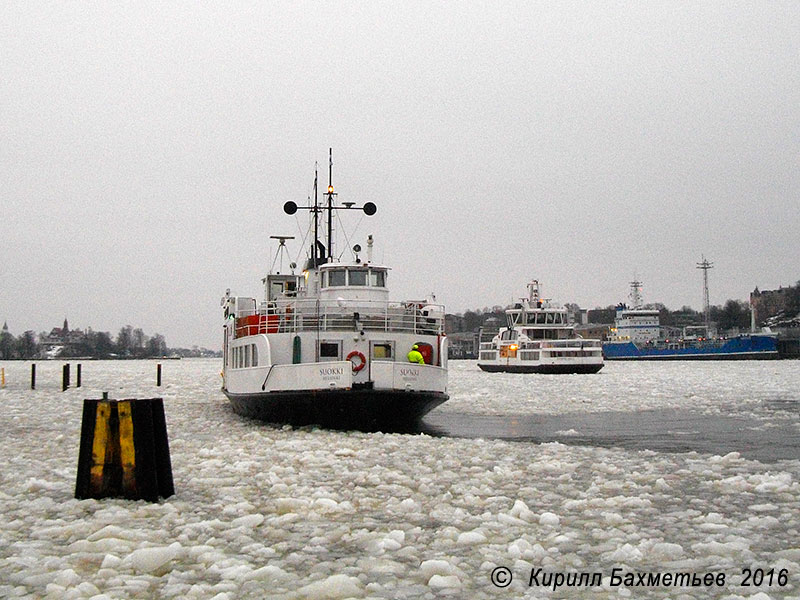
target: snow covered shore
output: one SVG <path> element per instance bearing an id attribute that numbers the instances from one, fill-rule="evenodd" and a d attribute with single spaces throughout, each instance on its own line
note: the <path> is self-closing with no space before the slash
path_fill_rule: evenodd
<path id="1" fill-rule="evenodd" d="M 769 464 L 748 460 L 735 453 L 722 456 L 644 452 L 545 444 L 273 428 L 234 416 L 220 391 L 217 360 L 184 360 L 164 363 L 164 388 L 155 388 L 155 362 L 84 362 L 83 389 L 60 392 L 60 364 L 37 364 L 37 391 L 28 390 L 29 364 L 5 362 L 7 387 L 0 391 L 1 460 L 0 495 L 0 597 L 60 598 L 432 598 L 752 598 L 800 598 L 800 459 Z M 795 378 L 784 364 L 746 365 L 744 373 L 726 365 L 688 368 L 668 391 L 654 369 L 631 365 L 609 365 L 599 376 L 536 379 L 482 374 L 470 363 L 453 363 L 450 376 L 452 400 L 437 410 L 488 413 L 659 408 L 689 402 L 710 413 L 733 410 L 750 416 L 768 430 L 771 419 L 789 420 L 800 399 Z M 74 500 L 82 399 L 108 390 L 112 398 L 164 396 L 176 495 L 158 504 L 115 500 Z M 724 587 L 614 586 L 613 569 L 628 573 L 658 572 L 725 573 Z M 601 585 L 568 589 L 529 583 L 532 568 L 547 573 L 602 573 Z M 744 568 L 787 573 L 785 585 L 742 586 Z M 495 587 L 490 578 L 496 567 L 507 567 L 513 578 L 508 588 Z"/>

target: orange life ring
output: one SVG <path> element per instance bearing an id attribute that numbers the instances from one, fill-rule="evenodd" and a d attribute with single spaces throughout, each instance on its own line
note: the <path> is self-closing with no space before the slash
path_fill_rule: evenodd
<path id="1" fill-rule="evenodd" d="M 366 363 L 366 358 L 362 352 L 354 350 L 348 354 L 346 358 L 350 362 L 352 358 L 357 357 L 361 361 L 358 364 L 352 363 L 352 370 L 354 373 L 358 372 L 363 369 Z"/>

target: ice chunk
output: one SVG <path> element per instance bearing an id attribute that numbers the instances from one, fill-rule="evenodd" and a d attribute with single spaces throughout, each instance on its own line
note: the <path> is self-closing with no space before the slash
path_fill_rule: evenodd
<path id="1" fill-rule="evenodd" d="M 653 545 L 650 551 L 652 555 L 660 559 L 673 560 L 679 559 L 684 553 L 684 549 L 680 544 L 665 542 L 661 542 Z"/>
<path id="2" fill-rule="evenodd" d="M 124 563 L 131 564 L 134 569 L 140 572 L 151 573 L 156 571 L 174 559 L 179 555 L 182 548 L 180 542 L 176 542 L 166 547 L 156 547 L 140 548 L 134 551 L 123 560 Z"/>
<path id="3" fill-rule="evenodd" d="M 553 513 L 549 512 L 543 512 L 539 518 L 539 522 L 541 525 L 552 526 L 554 527 L 560 525 L 560 518 Z"/>
<path id="4" fill-rule="evenodd" d="M 221 580 L 245 580 L 252 571 L 252 566 L 240 564 L 238 565 L 220 569 L 219 576 Z"/>
<path id="5" fill-rule="evenodd" d="M 328 511 L 333 511 L 339 509 L 339 503 L 334 500 L 330 498 L 319 498 L 314 501 L 314 506 L 322 509 Z"/>
<path id="6" fill-rule="evenodd" d="M 94 597 L 99 594 L 100 594 L 100 590 L 96 586 L 90 582 L 85 581 L 76 586 L 76 589 L 81 592 L 84 597 Z"/>
<path id="7" fill-rule="evenodd" d="M 394 551 L 401 548 L 405 539 L 405 535 L 403 531 L 394 530 L 387 535 L 381 542 L 381 546 L 383 550 Z"/>
<path id="8" fill-rule="evenodd" d="M 792 487 L 792 477 L 790 473 L 781 472 L 773 475 L 769 473 L 760 476 L 761 481 L 762 482 L 755 486 L 755 491 L 760 493 L 779 492 L 789 491 Z"/>
<path id="9" fill-rule="evenodd" d="M 281 581 L 291 577 L 288 573 L 279 567 L 270 565 L 258 568 L 245 575 L 244 580 L 250 580 Z"/>
<path id="10" fill-rule="evenodd" d="M 405 532 L 402 530 L 393 530 L 387 535 L 387 539 L 391 539 L 399 544 L 403 544 L 405 541 Z"/>
<path id="11" fill-rule="evenodd" d="M 120 558 L 111 554 L 107 554 L 104 558 L 101 565 L 100 569 L 115 569 L 119 566 L 122 561 Z"/>
<path id="12" fill-rule="evenodd" d="M 749 553 L 749 548 L 750 542 L 744 538 L 738 540 L 726 542 L 711 541 L 706 543 L 697 543 L 692 545 L 692 549 L 698 554 L 710 555 L 728 557 L 738 557 L 745 553 Z"/>
<path id="13" fill-rule="evenodd" d="M 461 588 L 461 583 L 458 577 L 454 575 L 446 576 L 438 575 L 438 574 L 431 577 L 428 582 L 428 586 L 435 589 L 452 588 Z"/>
<path id="14" fill-rule="evenodd" d="M 111 538 L 115 539 L 133 541 L 139 541 L 143 540 L 145 536 L 139 531 L 132 529 L 127 529 L 114 525 L 108 525 L 88 536 L 86 539 L 93 542 L 103 539 L 107 539 Z"/>
<path id="15" fill-rule="evenodd" d="M 239 517 L 232 520 L 231 525 L 234 528 L 242 527 L 249 528 L 254 528 L 261 524 L 265 519 L 264 515 L 258 514 L 251 514 Z"/>
<path id="16" fill-rule="evenodd" d="M 341 574 L 331 576 L 324 580 L 312 583 L 301 588 L 298 591 L 299 596 L 311 600 L 332 600 L 350 598 L 363 597 L 364 593 L 363 585 L 357 578 Z"/>
<path id="17" fill-rule="evenodd" d="M 55 483 L 35 478 L 29 478 L 25 487 L 26 491 L 32 492 L 55 491 L 61 487 L 61 483 Z"/>
<path id="18" fill-rule="evenodd" d="M 84 580 L 72 569 L 65 569 L 56 575 L 54 579 L 53 578 L 53 583 L 65 587 L 73 586 Z"/>
<path id="19" fill-rule="evenodd" d="M 455 574 L 457 570 L 448 561 L 439 559 L 430 559 L 432 560 L 423 561 L 419 568 L 420 574 L 428 581 L 432 576 L 437 575 L 447 576 Z"/>
<path id="20" fill-rule="evenodd" d="M 468 532 L 464 532 L 459 535 L 456 542 L 460 545 L 468 545 L 477 544 L 481 543 L 486 542 L 487 539 L 484 534 L 478 531 L 472 531 Z"/>
<path id="21" fill-rule="evenodd" d="M 536 519 L 536 515 L 529 509 L 525 502 L 521 500 L 516 500 L 509 514 L 513 517 L 528 522 L 532 522 Z"/>
<path id="22" fill-rule="evenodd" d="M 626 563 L 637 562 L 642 559 L 642 553 L 638 548 L 626 543 L 615 551 L 609 555 L 609 560 L 615 562 Z"/>
<path id="23" fill-rule="evenodd" d="M 406 498 L 399 503 L 399 507 L 402 511 L 409 512 L 414 512 L 420 510 L 420 505 L 411 498 Z"/>
<path id="24" fill-rule="evenodd" d="M 749 596 L 748 596 L 746 600 L 772 600 L 772 597 L 767 594 L 764 592 L 759 592 L 753 595 Z"/>

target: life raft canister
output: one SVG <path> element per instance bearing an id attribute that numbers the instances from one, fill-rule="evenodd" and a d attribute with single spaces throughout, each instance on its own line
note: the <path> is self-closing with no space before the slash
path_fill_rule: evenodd
<path id="1" fill-rule="evenodd" d="M 346 359 L 351 362 L 352 366 L 352 370 L 354 373 L 358 372 L 363 369 L 366 363 L 366 359 L 363 353 L 357 350 L 353 350 L 347 355 Z M 356 357 L 361 361 L 357 363 L 351 360 Z"/>

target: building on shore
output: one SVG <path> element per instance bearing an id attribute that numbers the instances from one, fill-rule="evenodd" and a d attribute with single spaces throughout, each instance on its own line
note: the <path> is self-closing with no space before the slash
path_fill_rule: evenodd
<path id="1" fill-rule="evenodd" d="M 57 357 L 63 353 L 65 349 L 76 346 L 85 342 L 86 338 L 86 333 L 80 330 L 70 330 L 66 316 L 62 328 L 55 327 L 47 334 L 40 337 L 41 354 L 42 358 L 53 358 Z"/>
<path id="2" fill-rule="evenodd" d="M 794 297 L 797 293 L 797 289 L 792 287 L 780 287 L 776 290 L 768 290 L 760 291 L 757 286 L 754 291 L 750 293 L 750 304 L 753 315 L 754 322 L 756 326 L 761 326 L 765 325 L 767 321 L 775 317 L 784 316 L 790 319 L 797 315 L 789 315 L 790 310 L 793 303 Z"/>

